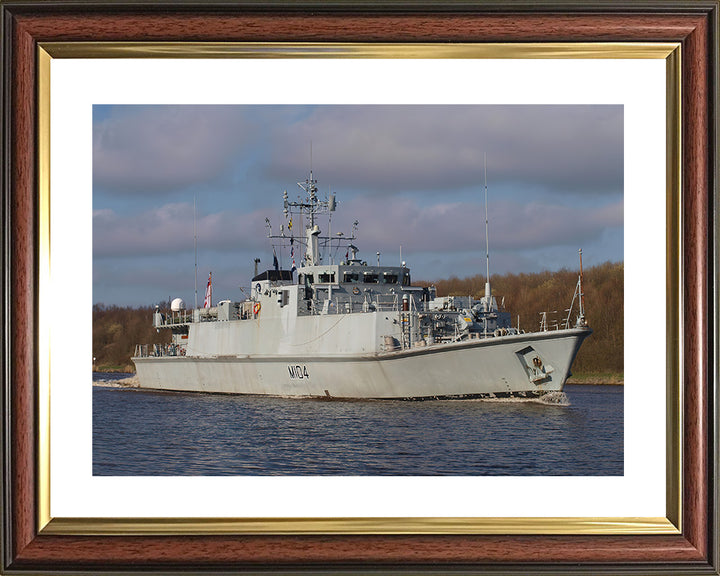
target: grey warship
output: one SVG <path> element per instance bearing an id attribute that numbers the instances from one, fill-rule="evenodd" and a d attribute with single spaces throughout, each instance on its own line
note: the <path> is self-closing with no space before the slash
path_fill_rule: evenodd
<path id="1" fill-rule="evenodd" d="M 159 330 L 171 330 L 172 343 L 164 345 L 137 345 L 133 359 L 141 388 L 177 391 L 334 399 L 410 399 L 537 398 L 562 390 L 582 342 L 592 333 L 583 313 L 582 254 L 580 250 L 580 274 L 566 319 L 552 327 L 542 321 L 538 331 L 527 332 L 512 324 L 511 316 L 491 293 L 488 268 L 484 295 L 478 300 L 467 297 L 438 297 L 433 287 L 414 286 L 405 261 L 396 266 L 380 265 L 379 252 L 375 263 L 361 259 L 356 244 L 357 220 L 350 235 L 323 233 L 318 223 L 322 216 L 330 224 L 338 203 L 333 193 L 320 200 L 312 169 L 307 179 L 298 183 L 304 194 L 295 203 L 283 192 L 285 222 L 275 235 L 268 218 L 266 224 L 274 255 L 274 267 L 258 274 L 257 265 L 250 292 L 242 301 L 224 300 L 213 306 L 210 291 L 203 306 L 188 311 L 180 298 L 174 300 L 169 311 L 155 310 L 152 324 Z M 275 248 L 289 251 L 293 265 L 290 270 L 279 269 Z M 345 252 L 345 258 L 334 264 L 332 255 Z"/>

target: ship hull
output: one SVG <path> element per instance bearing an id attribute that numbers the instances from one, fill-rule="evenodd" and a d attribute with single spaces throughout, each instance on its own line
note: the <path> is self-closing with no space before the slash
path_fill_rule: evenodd
<path id="1" fill-rule="evenodd" d="M 178 356 L 174 357 L 140 357 L 134 359 L 141 388 L 193 392 L 343 399 L 421 399 L 499 397 L 531 397 L 561 390 L 570 374 L 570 368 L 582 342 L 591 332 L 587 327 L 554 331 L 513 335 L 412 348 L 407 350 L 369 354 L 324 356 L 260 355 L 209 357 Z"/>

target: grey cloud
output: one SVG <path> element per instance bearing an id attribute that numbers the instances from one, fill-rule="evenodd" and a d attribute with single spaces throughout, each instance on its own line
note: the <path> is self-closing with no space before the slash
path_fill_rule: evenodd
<path id="1" fill-rule="evenodd" d="M 185 203 L 172 203 L 140 214 L 120 215 L 109 209 L 95 211 L 93 215 L 93 245 L 94 257 L 112 257 L 168 255 L 194 249 L 193 205 Z M 235 211 L 227 211 L 197 217 L 198 244 L 203 250 L 236 251 L 241 247 L 262 248 L 266 241 L 263 225 L 265 212 L 242 213 Z"/>
<path id="2" fill-rule="evenodd" d="M 254 130 L 240 109 L 223 106 L 125 106 L 115 108 L 112 115 L 94 123 L 93 144 L 93 183 L 95 187 L 129 195 L 162 194 L 217 178 L 223 171 L 227 170 L 252 139 Z"/>
<path id="3" fill-rule="evenodd" d="M 483 180 L 483 153 L 487 153 L 489 177 L 494 182 L 520 183 L 555 192 L 588 192 L 621 191 L 623 178 L 623 111 L 621 106 L 321 106 L 307 118 L 278 130 L 273 135 L 273 158 L 264 168 L 271 177 L 289 179 L 308 170 L 309 144 L 312 140 L 315 169 L 325 182 L 335 186 L 352 187 L 386 192 L 398 189 L 441 190 L 445 188 L 475 186 Z"/>
<path id="4" fill-rule="evenodd" d="M 377 204 L 357 200 L 347 209 L 360 219 L 358 244 L 366 255 L 380 248 L 395 250 L 399 244 L 417 252 L 485 251 L 484 210 L 481 205 L 456 202 L 422 207 L 407 198 L 386 198 L 382 204 L 382 210 L 378 210 Z M 599 237 L 605 230 L 621 228 L 623 223 L 623 205 L 621 201 L 590 209 L 573 206 L 535 203 L 521 204 L 511 201 L 500 201 L 493 204 L 490 217 L 490 251 L 525 250 L 562 245 L 580 246 Z"/>

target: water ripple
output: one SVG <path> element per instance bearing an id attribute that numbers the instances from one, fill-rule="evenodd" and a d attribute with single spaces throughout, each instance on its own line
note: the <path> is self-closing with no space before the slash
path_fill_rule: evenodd
<path id="1" fill-rule="evenodd" d="M 98 475 L 553 475 L 623 475 L 623 388 L 608 386 L 574 386 L 545 402 L 484 402 L 460 401 L 408 402 L 399 401 L 367 402 L 322 402 L 277 398 L 152 392 L 125 388 L 94 387 L 93 393 L 93 474 Z"/>

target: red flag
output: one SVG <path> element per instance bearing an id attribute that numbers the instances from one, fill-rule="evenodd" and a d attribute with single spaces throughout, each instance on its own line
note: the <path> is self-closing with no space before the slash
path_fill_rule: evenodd
<path id="1" fill-rule="evenodd" d="M 211 277 L 211 273 L 210 273 L 206 289 L 205 295 L 204 306 L 202 307 L 207 308 L 212 307 L 212 290 Z"/>

